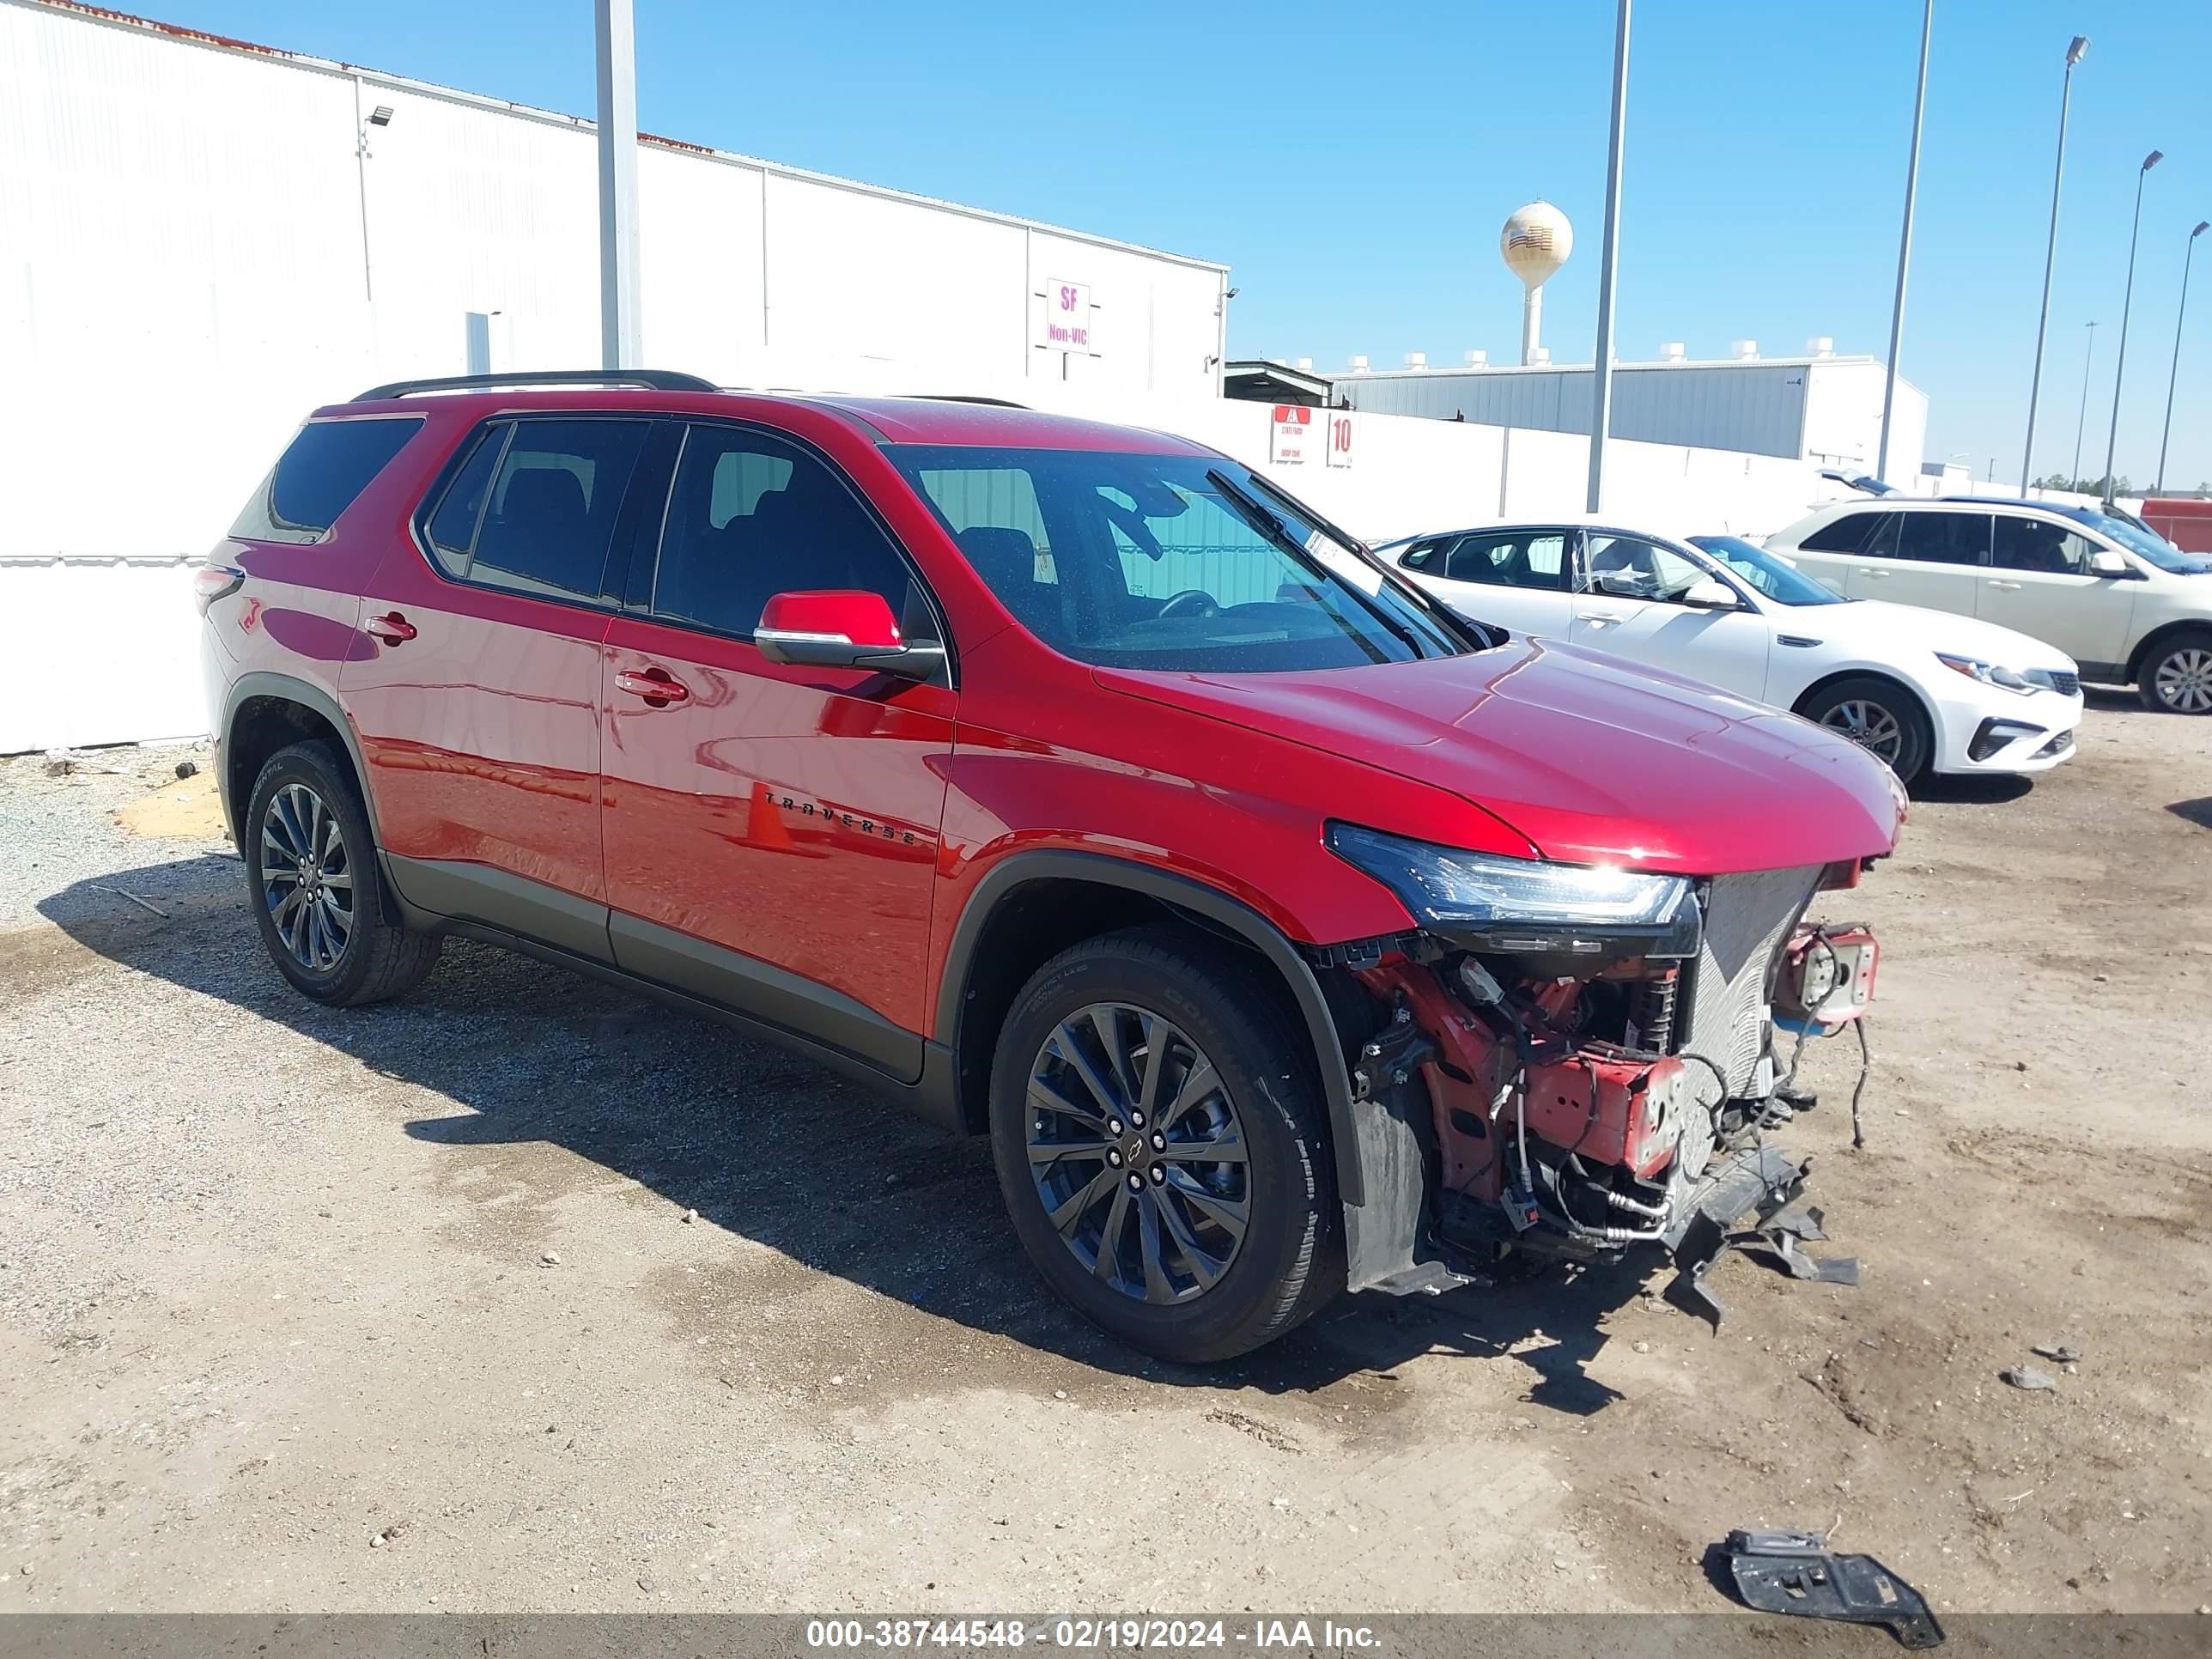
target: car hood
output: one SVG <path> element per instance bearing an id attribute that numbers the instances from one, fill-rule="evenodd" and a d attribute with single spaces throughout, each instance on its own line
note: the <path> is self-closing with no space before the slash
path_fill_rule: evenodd
<path id="1" fill-rule="evenodd" d="M 1902 795 L 1885 766 L 1848 741 L 1797 718 L 1662 672 L 1555 642 L 1524 640 L 1461 658 L 1302 673 L 1249 675 L 1094 671 L 1107 688 L 1297 742 L 1448 791 L 1514 828 L 1547 858 L 1692 874 L 1714 874 L 1840 861 L 1888 853 L 1900 823 Z M 1363 817 L 1358 800 L 1346 798 L 1337 815 L 1389 832 L 1395 826 Z"/>
<path id="2" fill-rule="evenodd" d="M 1778 633 L 1801 635 L 1848 644 L 1875 656 L 1896 657 L 1902 649 L 1970 656 L 2010 668 L 2039 668 L 2075 672 L 2075 661 L 2057 648 L 2026 634 L 1985 621 L 1923 607 L 1872 600 L 1821 606 L 1775 607 L 1771 612 Z"/>

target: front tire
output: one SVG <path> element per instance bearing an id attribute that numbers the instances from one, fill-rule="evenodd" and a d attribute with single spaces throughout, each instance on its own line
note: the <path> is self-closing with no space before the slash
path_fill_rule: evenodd
<path id="1" fill-rule="evenodd" d="M 1932 726 L 1917 699 L 1899 684 L 1875 675 L 1846 677 L 1822 689 L 1799 705 L 1798 714 L 1856 743 L 1888 765 L 1902 784 L 1911 787 L 1929 769 L 1934 748 Z"/>
<path id="2" fill-rule="evenodd" d="M 1258 1347 L 1288 1331 L 1341 1287 L 1335 1195 L 1324 1109 L 1305 1051 L 1310 1048 L 1249 962 L 1231 950 L 1162 927 L 1111 934 L 1077 945 L 1046 963 L 1018 997 L 1003 1026 L 991 1074 L 991 1135 L 1000 1182 L 1018 1237 L 1046 1282 L 1085 1318 L 1129 1346 L 1172 1363 L 1218 1362 Z"/>
<path id="3" fill-rule="evenodd" d="M 2202 715 L 2212 713 L 2212 633 L 2190 632 L 2161 643 L 2145 657 L 2138 682 L 2139 695 L 2146 707 L 2154 712 Z"/>
<path id="4" fill-rule="evenodd" d="M 360 1006 L 404 994 L 429 974 L 440 954 L 441 939 L 386 921 L 381 872 L 367 816 L 348 773 L 326 744 L 307 742 L 285 747 L 270 758 L 255 784 L 240 830 L 250 897 L 263 942 L 275 964 L 297 991 L 317 1001 L 334 1006 Z"/>

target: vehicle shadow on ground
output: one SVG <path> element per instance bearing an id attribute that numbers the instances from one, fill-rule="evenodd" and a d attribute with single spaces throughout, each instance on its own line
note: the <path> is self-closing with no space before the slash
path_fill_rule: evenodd
<path id="1" fill-rule="evenodd" d="M 1910 793 L 1914 802 L 1940 802 L 1948 804 L 1997 805 L 2018 800 L 2032 792 L 2035 784 L 2032 777 L 2015 775 L 1929 775 L 1914 785 Z"/>
<path id="2" fill-rule="evenodd" d="M 1607 1340 L 1602 1322 L 1643 1290 L 1647 1271 L 1616 1267 L 1408 1300 L 1373 1295 L 1342 1299 L 1297 1332 L 1246 1359 L 1203 1370 L 1153 1363 L 1103 1337 L 1059 1304 L 1030 1270 L 1005 1218 L 986 1144 L 947 1137 L 870 1090 L 775 1047 L 580 975 L 482 945 L 451 940 L 434 975 L 410 997 L 368 1009 L 327 1010 L 295 994 L 266 959 L 246 907 L 240 863 L 225 854 L 82 880 L 39 902 L 38 910 L 85 947 L 128 968 L 241 1008 L 348 1054 L 377 1074 L 441 1096 L 451 1109 L 415 1113 L 404 1133 L 443 1149 L 557 1146 L 634 1180 L 667 1201 L 672 1223 L 683 1212 L 929 1314 L 1099 1369 L 1181 1386 L 1304 1393 L 1438 1352 L 1526 1367 L 1521 1395 L 1531 1405 L 1587 1416 L 1620 1397 L 1586 1370 Z M 474 1164 L 453 1170 L 455 1202 L 472 1202 Z M 528 1184 L 536 1167 L 506 1161 L 501 1176 Z M 152 901 L 162 915 L 120 898 L 122 893 Z"/>
<path id="3" fill-rule="evenodd" d="M 2170 803 L 2166 809 L 2171 813 L 2201 828 L 2212 829 L 2212 797 L 2202 797 Z"/>

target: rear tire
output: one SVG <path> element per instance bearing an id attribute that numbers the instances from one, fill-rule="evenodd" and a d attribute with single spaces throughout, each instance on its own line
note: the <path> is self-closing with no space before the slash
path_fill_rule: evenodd
<path id="1" fill-rule="evenodd" d="M 1897 682 L 1875 675 L 1859 675 L 1835 681 L 1801 702 L 1796 713 L 1858 744 L 1889 765 L 1902 784 L 1911 787 L 1929 769 L 1934 746 L 1931 723 L 1915 696 Z"/>
<path id="2" fill-rule="evenodd" d="M 1017 998 L 1001 1030 L 991 1079 L 991 1139 L 1002 1191 L 1018 1236 L 1047 1284 L 1088 1320 L 1127 1346 L 1172 1363 L 1210 1363 L 1250 1352 L 1288 1331 L 1342 1287 L 1338 1211 L 1326 1118 L 1305 1036 L 1242 954 L 1164 926 L 1114 933 L 1079 944 L 1046 963 Z"/>
<path id="3" fill-rule="evenodd" d="M 301 994 L 326 1005 L 352 1006 L 387 1000 L 412 989 L 428 975 L 440 956 L 441 939 L 386 921 L 381 871 L 367 816 L 347 769 L 325 743 L 303 742 L 281 750 L 268 760 L 254 786 L 240 832 L 251 902 L 264 946 L 279 970 Z"/>
<path id="4" fill-rule="evenodd" d="M 2161 642 L 2144 659 L 2138 683 L 2139 696 L 2146 707 L 2154 712 L 2202 715 L 2212 713 L 2212 632 L 2191 631 Z"/>

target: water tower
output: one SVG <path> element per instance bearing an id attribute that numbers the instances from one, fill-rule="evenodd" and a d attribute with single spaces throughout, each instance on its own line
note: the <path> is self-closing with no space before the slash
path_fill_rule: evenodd
<path id="1" fill-rule="evenodd" d="M 1501 234 L 1501 253 L 1507 266 L 1526 287 L 1521 362 L 1525 365 L 1534 361 L 1540 343 L 1542 286 L 1564 264 L 1572 251 L 1573 237 L 1571 223 L 1562 211 L 1540 198 L 1516 210 L 1506 221 Z"/>

